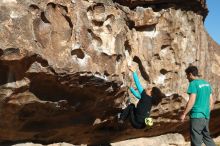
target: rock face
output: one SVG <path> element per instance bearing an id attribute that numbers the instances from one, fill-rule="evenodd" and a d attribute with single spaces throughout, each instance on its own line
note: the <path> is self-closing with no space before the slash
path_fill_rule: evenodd
<path id="1" fill-rule="evenodd" d="M 205 1 L 195 1 L 187 3 L 161 0 L 130 1 L 126 3 L 130 8 L 122 5 L 128 1 L 94 0 L 35 0 L 31 1 L 25 0 L 2 0 L 0 4 L 0 125 L 0 138 L 1 144 L 5 144 L 29 141 L 44 143 L 67 142 L 74 144 L 87 144 L 110 143 L 136 137 L 143 137 L 156 136 L 167 133 L 179 132 L 188 138 L 188 122 L 179 123 L 177 119 L 185 104 L 187 99 L 185 92 L 188 84 L 184 71 L 189 64 L 197 65 L 203 78 L 211 82 L 214 96 L 219 98 L 219 82 L 220 58 L 219 45 L 214 42 L 204 29 L 203 20 L 207 13 Z M 133 85 L 132 74 L 127 67 L 132 65 L 136 67 L 142 83 L 144 87 L 151 85 L 160 87 L 167 96 L 157 107 L 153 107 L 152 116 L 155 120 L 154 127 L 150 129 L 138 130 L 132 128 L 128 123 L 122 128 L 115 123 L 115 116 L 128 98 L 128 86 Z M 218 102 L 213 112 L 211 129 L 213 137 L 219 135 L 220 130 L 218 125 L 220 110 Z"/>
<path id="2" fill-rule="evenodd" d="M 173 8 L 185 10 L 190 11 L 192 11 L 201 15 L 205 18 L 207 16 L 208 12 L 208 10 L 206 4 L 206 0 L 177 0 L 179 1 L 173 0 L 113 0 L 113 1 L 118 3 L 129 7 L 132 9 L 133 9 L 139 6 L 140 7 L 151 7 L 155 10 L 158 11 L 162 9 Z"/>

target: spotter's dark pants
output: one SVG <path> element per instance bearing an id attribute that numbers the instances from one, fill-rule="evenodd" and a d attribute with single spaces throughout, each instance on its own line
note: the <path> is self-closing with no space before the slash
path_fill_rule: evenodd
<path id="1" fill-rule="evenodd" d="M 209 130 L 209 119 L 201 118 L 191 118 L 190 121 L 190 130 L 191 142 L 191 146 L 201 146 L 201 145 L 203 141 L 206 146 L 216 146 L 210 135 Z"/>

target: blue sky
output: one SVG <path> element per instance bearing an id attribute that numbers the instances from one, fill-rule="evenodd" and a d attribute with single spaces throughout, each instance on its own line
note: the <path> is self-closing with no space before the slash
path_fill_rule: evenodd
<path id="1" fill-rule="evenodd" d="M 206 0 L 208 7 L 209 11 L 208 15 L 205 20 L 205 25 L 206 29 L 212 38 L 220 45 L 220 0 Z"/>

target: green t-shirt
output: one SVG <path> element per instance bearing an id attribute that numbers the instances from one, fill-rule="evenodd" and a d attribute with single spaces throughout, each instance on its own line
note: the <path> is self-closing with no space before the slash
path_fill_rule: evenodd
<path id="1" fill-rule="evenodd" d="M 210 84 L 207 81 L 199 79 L 197 79 L 192 81 L 191 81 L 188 88 L 187 92 L 188 94 L 192 94 L 192 93 L 196 94 L 196 99 L 194 104 L 190 112 L 190 117 L 193 118 L 204 118 L 209 119 L 210 115 L 210 95 L 212 91 Z"/>

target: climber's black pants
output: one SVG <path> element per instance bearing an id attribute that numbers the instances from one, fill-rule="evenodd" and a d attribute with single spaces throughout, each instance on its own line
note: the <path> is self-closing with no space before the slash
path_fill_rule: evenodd
<path id="1" fill-rule="evenodd" d="M 201 145 L 203 141 L 206 146 L 215 146 L 215 144 L 211 137 L 210 138 L 209 127 L 209 119 L 201 118 L 191 118 L 190 121 L 190 130 L 191 142 L 191 146 L 201 146 Z"/>
<path id="2" fill-rule="evenodd" d="M 133 104 L 129 104 L 122 112 L 121 117 L 120 115 L 120 119 L 124 121 L 129 117 L 132 125 L 134 128 L 140 129 L 145 127 L 145 125 L 144 121 L 142 122 L 139 121 L 141 120 L 138 120 L 135 114 L 135 105 Z"/>

